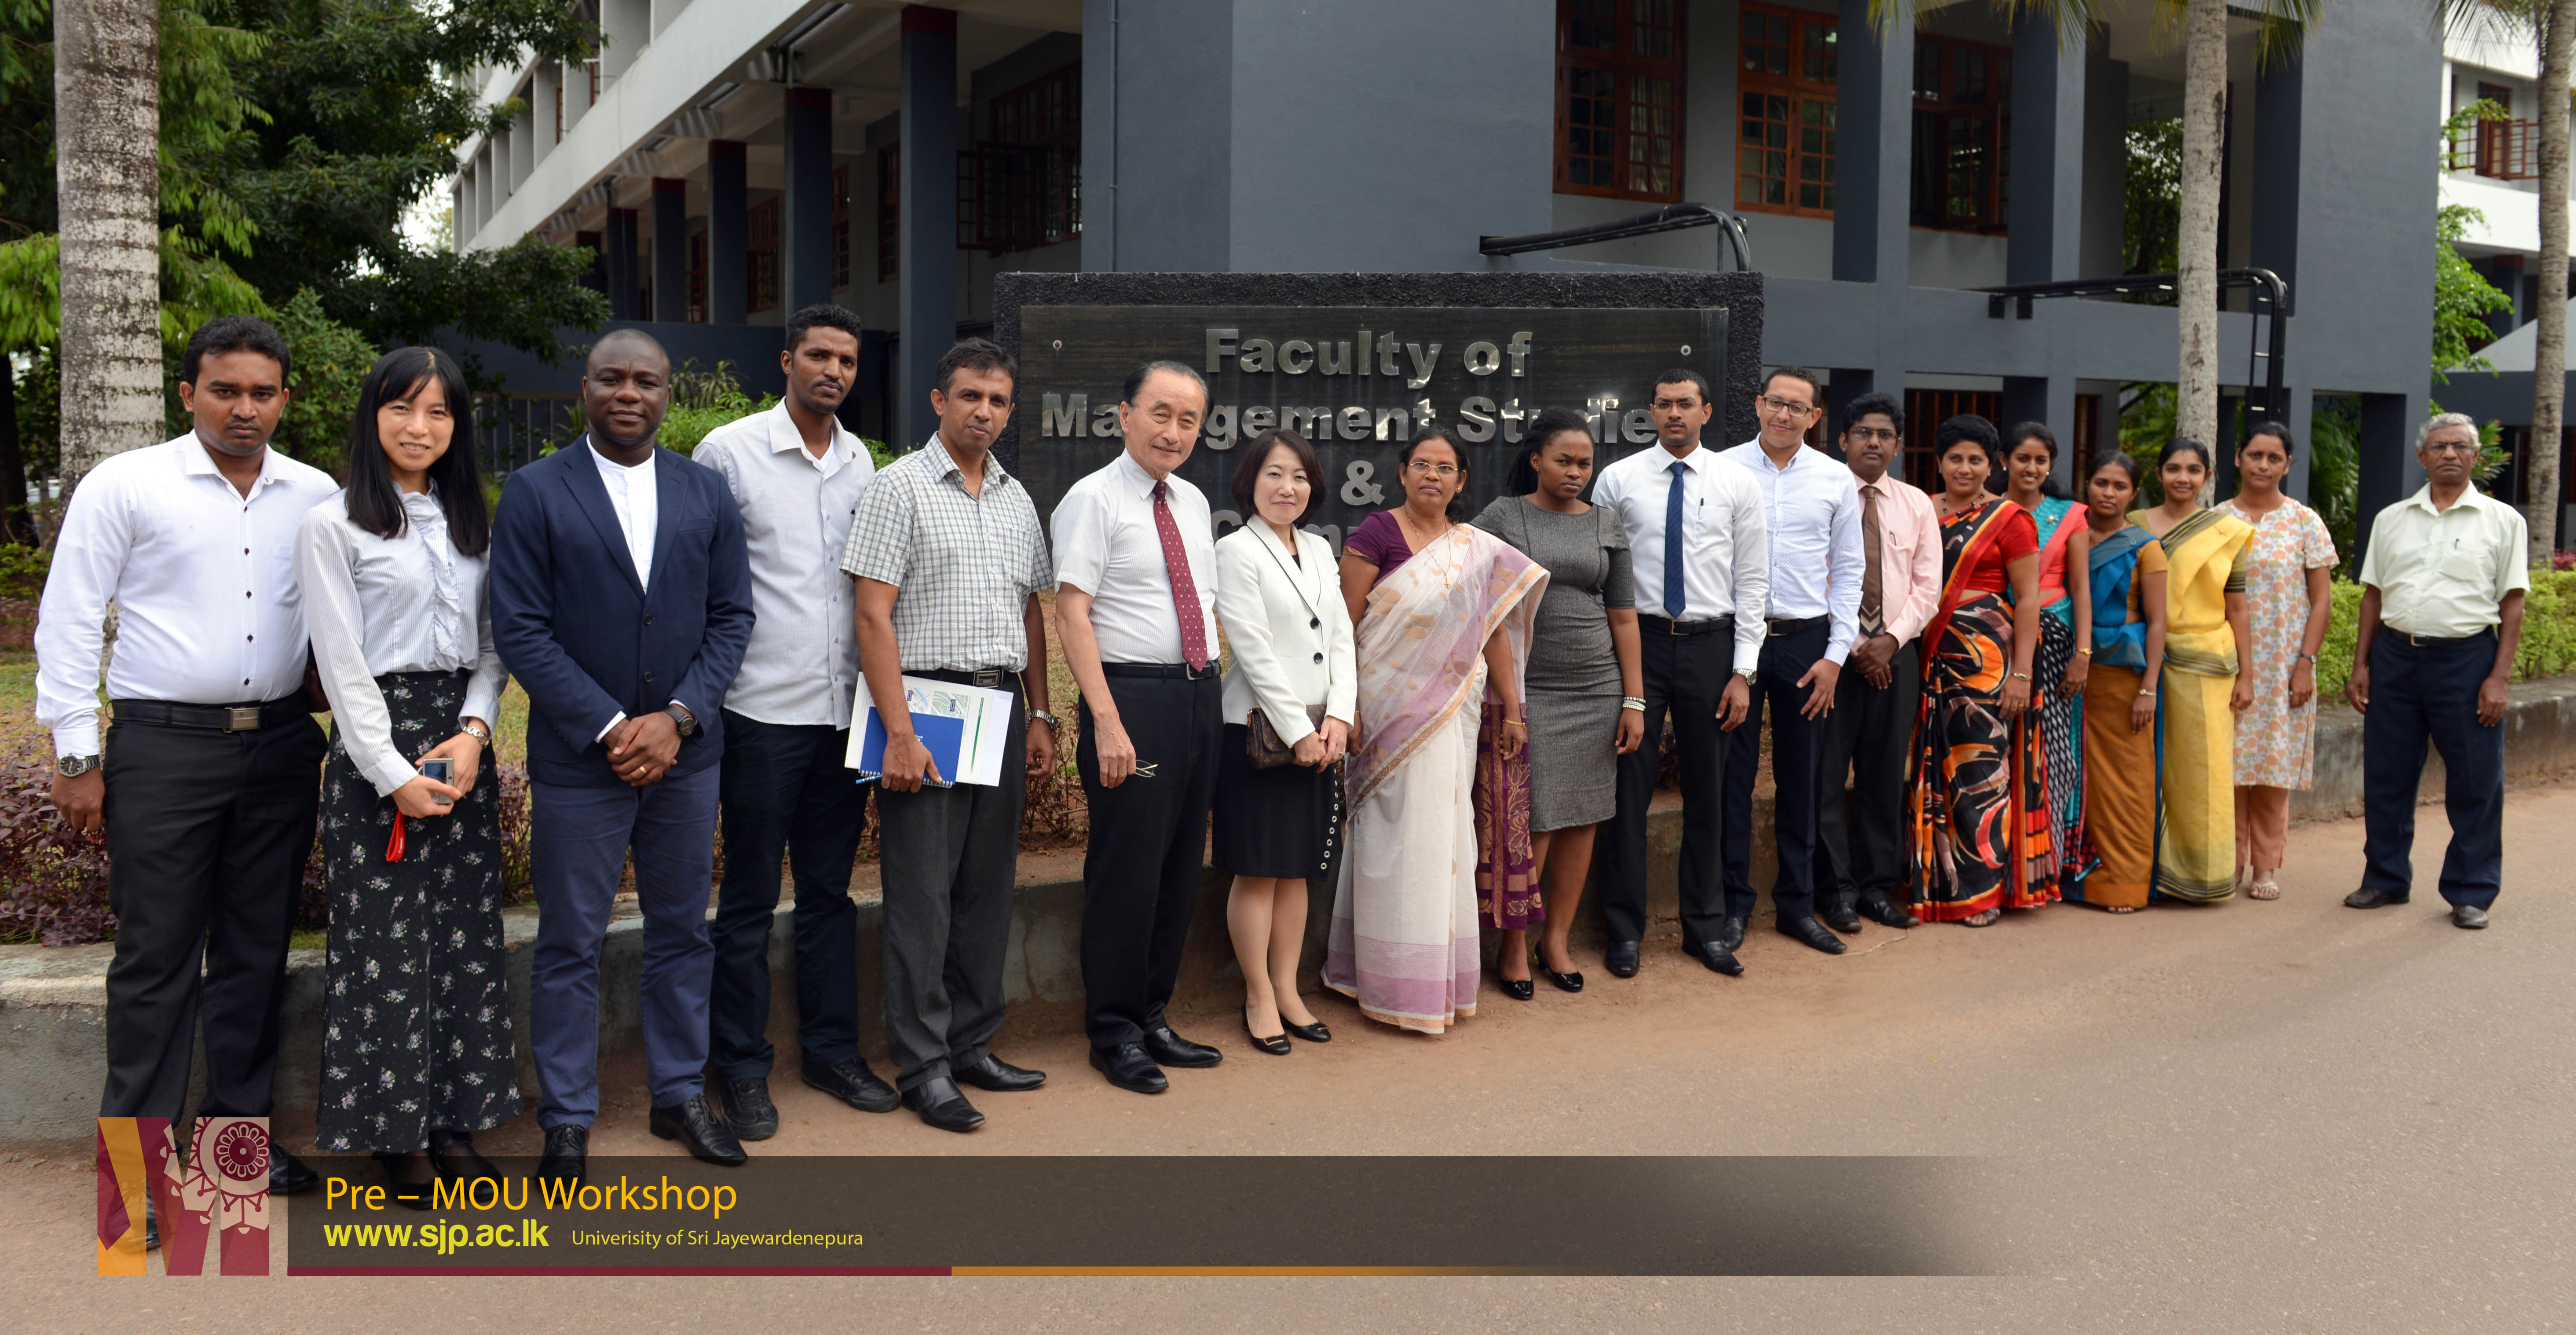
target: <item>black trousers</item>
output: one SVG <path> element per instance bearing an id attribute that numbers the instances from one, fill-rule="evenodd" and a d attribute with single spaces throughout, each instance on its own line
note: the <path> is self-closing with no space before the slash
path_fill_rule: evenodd
<path id="1" fill-rule="evenodd" d="M 104 737 L 105 835 L 111 862 L 109 896 L 119 927 L 107 980 L 107 1076 L 99 1115 L 182 1117 L 201 1010 L 209 1071 L 199 1116 L 266 1116 L 271 1112 L 283 975 L 294 915 L 315 835 L 325 733 L 308 715 L 245 732 L 116 721 Z"/>
<path id="2" fill-rule="evenodd" d="M 728 710 L 724 713 L 725 747 L 720 763 L 720 823 L 725 857 L 712 936 L 710 1062 L 718 1077 L 727 1081 L 767 1077 L 776 1057 L 766 1035 L 771 1001 L 769 946 L 784 859 L 796 882 L 793 916 L 799 1045 L 804 1062 L 823 1067 L 859 1058 L 855 907 L 848 889 L 865 820 L 867 791 L 844 765 L 850 732 L 827 725 L 781 725 L 755 720 Z"/>
<path id="3" fill-rule="evenodd" d="M 1815 779 L 1823 747 L 1824 722 L 1805 718 L 1801 711 L 1811 689 L 1796 684 L 1824 654 L 1829 628 L 1821 623 L 1798 632 L 1765 638 L 1759 669 L 1751 682 L 1751 701 L 1746 720 L 1731 738 L 1725 789 L 1726 842 L 1724 851 L 1727 916 L 1749 919 L 1758 901 L 1750 882 L 1753 788 L 1759 761 L 1759 737 L 1767 706 L 1772 736 L 1772 772 L 1775 789 L 1775 843 L 1778 871 L 1771 891 L 1775 909 L 1783 922 L 1813 915 L 1813 866 L 1816 835 Z"/>
<path id="4" fill-rule="evenodd" d="M 1092 1044 L 1103 1049 L 1141 1040 L 1144 1030 L 1163 1025 L 1202 878 L 1222 727 L 1221 683 L 1214 675 L 1199 680 L 1111 675 L 1106 681 L 1140 768 L 1115 789 L 1101 786 L 1089 703 L 1081 705 L 1077 765 L 1090 809 L 1080 953 L 1086 997 L 1086 1025 Z"/>
<path id="5" fill-rule="evenodd" d="M 2365 886 L 2402 896 L 2411 892 L 2417 807 L 2428 742 L 2445 762 L 2445 808 L 2452 832 L 2440 874 L 2439 893 L 2450 904 L 2490 908 L 2500 890 L 2504 727 L 2481 725 L 2476 714 L 2476 693 L 2493 666 L 2498 644 L 2492 632 L 2453 644 L 2420 648 L 2384 629 L 2372 642 L 2370 706 L 2364 716 L 2365 812 Z"/>
<path id="6" fill-rule="evenodd" d="M 877 791 L 883 894 L 884 1013 L 889 1049 L 898 1069 L 897 1087 L 908 1090 L 985 1055 L 1005 1016 L 1005 968 L 1014 897 L 1020 824 L 1026 801 L 1026 717 L 1014 708 L 998 785 L 925 786 L 915 793 Z M 1021 681 L 1015 673 L 1006 687 L 1018 696 Z"/>
<path id="7" fill-rule="evenodd" d="M 1918 645 L 1908 642 L 1890 659 L 1890 684 L 1885 688 L 1871 687 L 1859 671 L 1847 665 L 1838 682 L 1835 710 L 1825 719 L 1817 786 L 1816 845 L 1811 882 L 1818 897 L 1832 895 L 1847 907 L 1865 893 L 1880 893 L 1899 903 L 1905 902 L 1909 867 L 1904 800 L 1908 754 L 1914 736 L 1921 693 Z"/>
<path id="8" fill-rule="evenodd" d="M 1686 946 L 1716 937 L 1723 917 L 1721 866 L 1721 794 L 1728 750 L 1715 713 L 1733 671 L 1734 644 L 1731 629 L 1678 637 L 1641 628 L 1641 673 L 1643 685 L 1645 743 L 1617 763 L 1617 808 L 1608 842 L 1608 863 L 1599 900 L 1610 940 L 1633 943 L 1643 937 L 1647 911 L 1647 817 L 1659 765 L 1659 742 L 1669 713 L 1675 735 L 1683 803 L 1683 833 L 1678 860 L 1679 909 Z"/>

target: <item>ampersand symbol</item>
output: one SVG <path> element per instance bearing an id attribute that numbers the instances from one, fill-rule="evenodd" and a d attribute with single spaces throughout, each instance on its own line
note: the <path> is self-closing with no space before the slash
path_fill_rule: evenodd
<path id="1" fill-rule="evenodd" d="M 1343 503 L 1356 506 L 1380 504 L 1384 497 L 1384 487 L 1370 483 L 1374 473 L 1374 465 L 1366 460 L 1356 460 L 1347 465 L 1345 482 L 1340 492 Z"/>

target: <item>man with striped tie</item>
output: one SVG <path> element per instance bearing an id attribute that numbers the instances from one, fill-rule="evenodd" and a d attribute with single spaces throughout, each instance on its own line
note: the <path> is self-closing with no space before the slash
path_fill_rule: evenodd
<path id="1" fill-rule="evenodd" d="M 1684 830 L 1677 869 L 1684 950 L 1718 973 L 1736 977 L 1743 971 L 1724 935 L 1721 798 L 1727 746 L 1723 735 L 1743 721 L 1765 631 L 1769 558 L 1762 497 L 1752 477 L 1741 468 L 1725 467 L 1699 441 L 1715 407 L 1703 376 L 1682 368 L 1661 375 L 1650 400 L 1659 443 L 1600 470 L 1592 500 L 1618 514 L 1631 549 L 1642 654 L 1642 708 L 1648 744 L 1619 760 L 1618 802 L 1601 905 L 1610 936 L 1604 965 L 1617 978 L 1637 974 L 1646 916 L 1647 815 L 1659 766 L 1658 739 L 1669 711 L 1679 758 Z"/>
<path id="2" fill-rule="evenodd" d="M 1210 507 L 1197 487 L 1174 474 L 1194 448 L 1207 407 L 1208 389 L 1198 373 L 1182 363 L 1157 360 L 1130 373 L 1118 409 L 1124 452 L 1071 487 L 1052 515 L 1059 631 L 1065 656 L 1082 696 L 1076 761 L 1090 811 L 1080 952 L 1092 1062 L 1116 1087 L 1158 1094 L 1169 1084 L 1162 1068 L 1214 1066 L 1222 1053 L 1176 1035 L 1165 1019 L 1200 882 L 1223 728 L 1215 614 L 1216 571 Z"/>

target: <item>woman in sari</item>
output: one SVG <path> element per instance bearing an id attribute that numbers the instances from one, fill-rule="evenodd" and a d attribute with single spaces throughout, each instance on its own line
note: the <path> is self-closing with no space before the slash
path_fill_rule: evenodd
<path id="1" fill-rule="evenodd" d="M 2061 851 L 2079 848 L 2084 815 L 2081 709 L 2091 653 L 2092 615 L 2087 579 L 2068 579 L 2068 571 L 2087 571 L 2091 541 L 2086 508 L 2048 490 L 2059 447 L 2052 430 L 2036 421 L 2017 424 L 2007 438 L 2005 498 L 2033 514 L 2039 541 L 2038 597 L 2041 604 L 2040 635 L 2034 658 L 2034 692 L 2031 710 L 2044 752 L 2052 845 Z M 2065 872 L 2075 865 L 2061 857 Z"/>
<path id="2" fill-rule="evenodd" d="M 1936 612 L 1923 633 L 1923 696 L 1908 790 L 1917 877 L 1915 915 L 1925 921 L 1962 921 L 1975 928 L 1993 924 L 2005 908 L 2035 908 L 2057 898 L 2058 850 L 2051 844 L 2042 752 L 2028 714 L 2039 628 L 2037 535 L 2028 511 L 1985 490 L 2001 452 L 1993 427 L 1982 417 L 1961 414 L 1942 423 L 1935 438 L 1944 491 L 1934 498 L 1943 538 L 1944 582 Z"/>
<path id="3" fill-rule="evenodd" d="M 2091 604 L 2095 608 L 2090 671 L 2084 687 L 2085 824 L 2068 875 L 2067 898 L 2124 915 L 2146 905 L 2153 876 L 2157 822 L 2156 719 L 2159 674 L 2164 663 L 2167 566 L 2162 546 L 2127 518 L 2141 478 L 2137 462 L 2115 451 L 2100 458 L 2087 481 Z"/>
<path id="4" fill-rule="evenodd" d="M 2225 900 L 2236 891 L 2233 758 L 2233 716 L 2251 703 L 2250 679 L 2238 674 L 2251 643 L 2246 595 L 2246 555 L 2253 529 L 2224 512 L 2199 509 L 2197 497 L 2212 467 L 2205 445 L 2179 437 L 2164 450 L 2158 473 L 2165 496 L 2162 505 L 2133 513 L 2131 521 L 2159 538 L 2167 561 L 2168 628 L 2161 690 L 2160 749 L 2161 810 L 2154 889 L 2158 896 L 2200 904 Z"/>
<path id="5" fill-rule="evenodd" d="M 1426 426 L 1404 450 L 1399 469 L 1406 503 L 1356 526 L 1345 545 L 1340 578 L 1355 623 L 1359 717 L 1346 764 L 1347 826 L 1323 980 L 1381 1023 L 1438 1035 L 1476 1010 L 1480 958 L 1478 886 L 1504 870 L 1527 897 L 1527 922 L 1539 913 L 1527 822 L 1479 821 L 1479 807 L 1501 811 L 1490 794 L 1514 775 L 1525 795 L 1523 680 L 1534 616 L 1549 575 L 1524 554 L 1449 514 L 1466 481 L 1462 450 L 1446 432 Z"/>

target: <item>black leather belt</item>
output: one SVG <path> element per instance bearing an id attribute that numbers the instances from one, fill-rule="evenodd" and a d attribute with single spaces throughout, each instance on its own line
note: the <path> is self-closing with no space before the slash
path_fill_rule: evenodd
<path id="1" fill-rule="evenodd" d="M 2470 636 L 2446 638 L 2426 637 L 2392 629 L 2386 632 L 2405 644 L 2421 649 L 2434 649 L 2451 647 L 2491 638 L 2497 633 L 2493 628 L 2484 629 Z"/>
<path id="2" fill-rule="evenodd" d="M 1212 660 L 1202 668 L 1193 669 L 1183 664 L 1104 663 L 1102 669 L 1105 675 L 1115 677 L 1205 680 L 1220 676 L 1218 664 Z"/>
<path id="3" fill-rule="evenodd" d="M 1736 619 L 1731 615 L 1714 618 L 1684 621 L 1654 615 L 1640 614 L 1638 618 L 1641 629 L 1662 635 L 1685 636 L 1713 633 L 1732 633 Z"/>
<path id="4" fill-rule="evenodd" d="M 1828 619 L 1824 615 L 1793 620 L 1782 620 L 1776 619 L 1768 621 L 1766 633 L 1770 638 L 1795 634 L 1825 625 Z"/>
<path id="5" fill-rule="evenodd" d="M 1018 671 L 1009 669 L 987 668 L 969 671 L 937 670 L 907 673 L 914 676 L 990 689 L 1010 689 L 1015 687 Z"/>
<path id="6" fill-rule="evenodd" d="M 311 710 L 300 693 L 276 700 L 229 705 L 200 705 L 141 699 L 112 699 L 112 722 L 202 729 L 226 732 L 242 732 L 280 725 L 299 717 L 309 718 Z"/>

